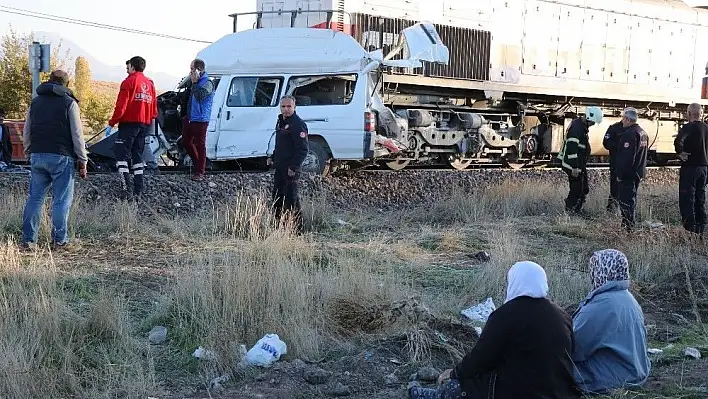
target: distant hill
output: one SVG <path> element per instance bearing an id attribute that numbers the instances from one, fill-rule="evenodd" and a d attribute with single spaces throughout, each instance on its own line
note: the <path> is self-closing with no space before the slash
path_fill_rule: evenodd
<path id="1" fill-rule="evenodd" d="M 92 79 L 96 81 L 111 82 L 120 82 L 126 77 L 125 64 L 114 66 L 108 65 L 98 60 L 75 43 L 54 32 L 38 32 L 35 32 L 35 40 L 43 42 L 49 42 L 55 49 L 61 42 L 61 53 L 63 57 L 68 49 L 68 56 L 72 62 L 78 57 L 82 56 L 86 58 L 90 64 Z M 153 71 L 146 74 L 155 82 L 157 90 L 161 91 L 172 90 L 179 82 L 181 78 L 166 73 Z"/>
<path id="2" fill-rule="evenodd" d="M 116 99 L 118 95 L 120 88 L 120 82 L 98 81 L 94 80 L 92 83 L 92 89 L 94 93 L 101 95 L 106 95 L 110 98 Z M 156 88 L 156 94 L 158 95 L 165 91 Z"/>
<path id="3" fill-rule="evenodd" d="M 110 98 L 116 99 L 120 88 L 120 82 L 92 81 L 92 89 L 94 93 L 101 95 L 106 95 Z"/>

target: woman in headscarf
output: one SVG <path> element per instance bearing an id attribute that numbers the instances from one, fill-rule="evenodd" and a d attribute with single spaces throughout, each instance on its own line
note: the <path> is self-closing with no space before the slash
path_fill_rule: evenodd
<path id="1" fill-rule="evenodd" d="M 567 399 L 580 397 L 574 382 L 570 354 L 572 350 L 572 322 L 570 316 L 548 299 L 548 285 L 545 270 L 536 263 L 526 261 L 514 264 L 508 272 L 507 293 L 505 303 L 491 314 L 476 344 L 455 368 L 442 373 L 438 381 L 440 387 L 433 389 L 416 386 L 409 387 L 410 398 L 451 399 L 463 398 L 470 399 Z"/>
<path id="2" fill-rule="evenodd" d="M 630 283 L 628 259 L 622 252 L 612 249 L 594 252 L 589 262 L 592 290 L 573 315 L 573 322 L 575 345 L 573 355 L 575 378 L 580 389 L 588 393 L 602 393 L 623 387 L 638 386 L 645 382 L 650 371 L 650 364 L 647 353 L 646 331 L 642 309 L 629 290 Z"/>

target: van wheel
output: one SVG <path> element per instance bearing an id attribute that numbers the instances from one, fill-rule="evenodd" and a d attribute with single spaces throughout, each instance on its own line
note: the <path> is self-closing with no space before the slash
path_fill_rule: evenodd
<path id="1" fill-rule="evenodd" d="M 328 174 L 330 169 L 329 165 L 330 157 L 323 145 L 316 141 L 309 141 L 309 150 L 307 155 L 301 166 L 301 171 L 305 173 L 324 176 Z"/>

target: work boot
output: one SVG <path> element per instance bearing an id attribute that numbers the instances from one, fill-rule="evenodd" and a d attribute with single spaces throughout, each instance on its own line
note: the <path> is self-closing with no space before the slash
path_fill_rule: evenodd
<path id="1" fill-rule="evenodd" d="M 133 199 L 133 195 L 131 190 L 127 189 L 126 190 L 122 190 L 119 196 L 119 199 L 126 202 L 131 202 Z"/>
<path id="2" fill-rule="evenodd" d="M 68 242 L 60 243 L 52 242 L 50 246 L 51 250 L 56 252 L 61 251 L 71 251 L 75 250 L 79 248 L 78 244 L 74 242 Z"/>
<path id="3" fill-rule="evenodd" d="M 19 246 L 19 250 L 22 252 L 34 252 L 38 250 L 39 248 L 37 244 L 38 243 L 30 242 L 22 242 Z"/>

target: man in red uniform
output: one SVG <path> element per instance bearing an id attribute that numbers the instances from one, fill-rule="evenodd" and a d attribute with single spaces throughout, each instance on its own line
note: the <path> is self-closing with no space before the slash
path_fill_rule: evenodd
<path id="1" fill-rule="evenodd" d="M 121 182 L 127 199 L 132 198 L 139 199 L 143 189 L 143 171 L 145 165 L 142 158 L 145 144 L 145 139 L 151 123 L 157 116 L 157 104 L 156 93 L 153 81 L 143 74 L 147 62 L 141 57 L 137 56 L 129 59 L 127 68 L 129 75 L 121 84 L 120 90 L 113 115 L 107 124 L 111 127 L 118 123 L 118 134 L 113 147 L 118 172 L 123 178 Z M 130 169 L 133 173 L 134 187 L 132 192 L 128 189 L 130 185 Z M 132 165 L 129 170 L 129 160 Z"/>

